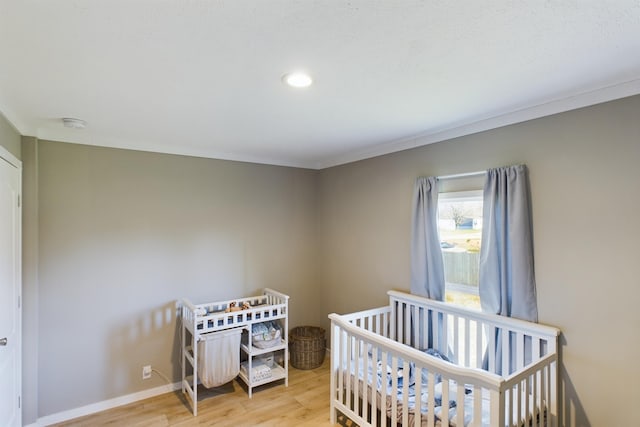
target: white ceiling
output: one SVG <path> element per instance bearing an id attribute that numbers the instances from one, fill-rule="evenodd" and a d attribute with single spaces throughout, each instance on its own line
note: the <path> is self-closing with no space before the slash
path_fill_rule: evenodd
<path id="1" fill-rule="evenodd" d="M 495 0 L 491 1 L 407 0 L 0 0 L 0 110 L 21 134 L 60 141 L 293 166 L 321 168 L 617 98 L 640 93 L 640 0 Z M 295 90 L 282 84 L 281 75 L 296 69 L 308 70 L 315 84 L 306 90 Z M 61 117 L 76 117 L 89 122 L 83 131 L 62 128 Z"/>

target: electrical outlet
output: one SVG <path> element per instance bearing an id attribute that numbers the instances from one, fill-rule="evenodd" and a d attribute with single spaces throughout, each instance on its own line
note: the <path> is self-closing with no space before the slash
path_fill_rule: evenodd
<path id="1" fill-rule="evenodd" d="M 142 378 L 143 380 L 151 378 L 152 370 L 152 369 L 150 365 L 144 365 L 142 371 Z"/>

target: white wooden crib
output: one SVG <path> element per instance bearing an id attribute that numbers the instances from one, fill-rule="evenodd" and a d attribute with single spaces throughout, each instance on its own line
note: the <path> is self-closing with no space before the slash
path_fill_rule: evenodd
<path id="1" fill-rule="evenodd" d="M 331 422 L 335 424 L 338 411 L 360 425 L 447 426 L 557 426 L 558 348 L 559 329 L 511 318 L 483 313 L 401 292 L 389 291 L 390 306 L 345 315 L 331 314 L 331 377 L 330 382 Z"/>

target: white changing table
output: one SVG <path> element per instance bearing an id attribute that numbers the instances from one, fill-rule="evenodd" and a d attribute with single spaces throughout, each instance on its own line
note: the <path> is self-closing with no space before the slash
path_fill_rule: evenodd
<path id="1" fill-rule="evenodd" d="M 197 344 L 204 334 L 234 328 L 244 328 L 241 346 L 241 350 L 247 357 L 247 373 L 240 371 L 239 378 L 247 385 L 249 397 L 252 397 L 253 388 L 279 380 L 284 380 L 284 384 L 288 387 L 288 304 L 289 296 L 265 287 L 263 295 L 196 305 L 184 298 L 182 306 L 182 341 L 181 345 L 182 361 L 182 391 L 190 397 L 194 416 L 197 416 L 198 352 Z M 282 331 L 279 343 L 268 348 L 257 348 L 252 341 L 252 325 L 268 321 L 278 321 Z M 254 381 L 251 374 L 255 357 L 274 351 L 274 364 L 271 370 L 271 377 L 265 379 Z M 233 303 L 240 307 L 243 303 L 248 303 L 252 308 L 238 311 L 225 312 Z M 192 375 L 188 373 L 187 362 L 191 367 Z"/>

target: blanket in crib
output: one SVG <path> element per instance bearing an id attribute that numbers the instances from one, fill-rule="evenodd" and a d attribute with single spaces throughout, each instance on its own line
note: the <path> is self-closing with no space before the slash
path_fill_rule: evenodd
<path id="1" fill-rule="evenodd" d="M 393 403 L 392 399 L 396 400 L 398 411 L 398 417 L 401 417 L 404 394 L 406 389 L 411 424 L 417 414 L 416 409 L 418 401 L 424 425 L 427 419 L 429 398 L 428 389 L 428 373 L 426 369 L 421 369 L 421 379 L 420 396 L 416 396 L 416 374 L 418 370 L 412 362 L 408 363 L 408 373 L 402 359 L 397 359 L 397 368 L 393 368 L 370 353 L 367 358 L 360 359 L 358 364 L 358 377 L 361 381 L 366 380 L 370 390 L 371 385 L 375 385 L 377 402 L 381 404 L 381 395 L 384 387 L 386 398 L 385 405 L 387 416 L 391 416 Z M 472 387 L 465 387 L 464 410 L 464 418 L 463 423 L 459 423 L 457 416 L 457 383 L 449 381 L 449 416 L 450 426 L 467 426 L 473 418 L 474 395 Z M 437 421 L 441 419 L 443 409 L 442 400 L 444 385 L 440 375 L 435 374 L 434 379 L 434 416 Z M 482 396 L 482 425 L 489 425 L 489 403 L 488 396 Z M 424 353 L 451 363 L 445 355 L 434 349 L 427 349 Z M 393 378 L 398 379 L 394 399 Z M 352 369 L 352 376 L 355 372 L 355 365 Z"/>

